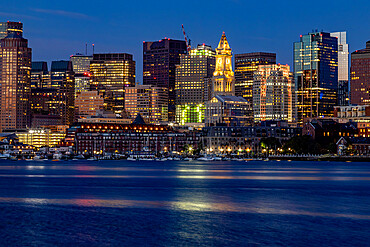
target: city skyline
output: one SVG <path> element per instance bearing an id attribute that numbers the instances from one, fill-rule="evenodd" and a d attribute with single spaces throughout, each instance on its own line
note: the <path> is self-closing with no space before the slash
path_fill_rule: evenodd
<path id="1" fill-rule="evenodd" d="M 304 7 L 305 3 L 294 3 L 290 1 L 279 3 L 268 1 L 262 4 L 237 1 L 222 2 L 224 10 L 222 15 L 218 14 L 221 2 L 211 2 L 204 4 L 200 7 L 191 2 L 184 7 L 170 2 L 162 2 L 168 7 L 153 6 L 145 1 L 141 4 L 112 2 L 109 6 L 102 3 L 88 4 L 83 2 L 75 3 L 71 7 L 68 2 L 60 3 L 50 3 L 45 0 L 37 4 L 31 4 L 27 2 L 0 4 L 3 21 L 12 20 L 24 23 L 24 37 L 30 41 L 30 46 L 33 50 L 33 61 L 44 61 L 63 60 L 68 59 L 70 55 L 77 53 L 85 53 L 85 43 L 88 43 L 88 54 L 92 54 L 92 43 L 95 43 L 95 53 L 122 52 L 133 54 L 136 62 L 137 81 L 142 82 L 142 41 L 155 41 L 166 37 L 183 40 L 181 24 L 184 24 L 186 32 L 192 41 L 192 47 L 204 43 L 216 48 L 219 35 L 224 31 L 230 37 L 229 41 L 235 54 L 251 52 L 272 52 L 277 53 L 277 63 L 287 64 L 292 67 L 293 53 L 292 43 L 299 40 L 299 35 L 308 33 L 314 30 L 329 32 L 347 31 L 350 52 L 360 49 L 368 38 L 361 33 L 369 27 L 369 18 L 366 14 L 370 6 L 369 2 L 359 1 L 348 6 L 339 2 L 333 6 L 329 3 L 311 2 L 321 7 L 313 12 Z"/>

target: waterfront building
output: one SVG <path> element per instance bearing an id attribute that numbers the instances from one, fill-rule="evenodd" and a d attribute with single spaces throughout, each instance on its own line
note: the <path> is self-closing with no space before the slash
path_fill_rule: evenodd
<path id="1" fill-rule="evenodd" d="M 19 130 L 18 130 L 14 132 L 17 136 L 19 138 L 19 142 L 32 146 L 36 148 L 47 147 L 53 147 L 58 146 L 58 145 L 63 138 L 65 138 L 65 132 L 61 131 L 52 131 L 51 129 L 39 128 L 31 128 L 33 129 Z"/>
<path id="2" fill-rule="evenodd" d="M 356 105 L 369 105 L 370 103 L 370 44 L 370 40 L 366 44 L 366 48 L 361 50 L 356 51 L 351 53 L 351 81 L 350 85 L 351 89 L 351 104 Z"/>
<path id="3" fill-rule="evenodd" d="M 317 118 L 316 119 L 312 119 L 304 123 L 302 130 L 302 135 L 306 135 L 311 136 L 313 140 L 316 140 L 319 144 L 324 146 L 332 143 L 336 143 L 342 137 L 358 137 L 358 132 L 357 123 L 351 121 L 343 123 L 339 122 L 332 118 L 325 118 L 321 119 Z"/>
<path id="4" fill-rule="evenodd" d="M 257 71 L 259 65 L 276 64 L 276 53 L 256 52 L 252 52 L 254 53 L 235 54 L 235 95 L 245 98 L 249 103 L 253 104 L 253 88 L 254 72 Z"/>
<path id="5" fill-rule="evenodd" d="M 203 123 L 204 119 L 205 103 L 204 99 L 205 87 L 207 84 L 207 79 L 211 78 L 215 68 L 215 51 L 210 46 L 204 45 L 198 45 L 197 48 L 191 49 L 188 54 L 184 54 L 180 55 L 180 63 L 176 68 L 176 82 L 175 86 L 176 96 L 176 122 L 182 125 L 189 123 Z"/>
<path id="6" fill-rule="evenodd" d="M 149 155 L 164 153 L 180 152 L 184 150 L 186 144 L 189 144 L 186 133 L 175 130 L 171 127 L 166 125 L 160 125 L 146 124 L 139 114 L 136 119 L 130 124 L 91 123 L 87 123 L 79 122 L 72 126 L 68 129 L 66 138 L 74 147 L 75 153 L 80 154 L 95 155 L 108 153 L 133 154 L 141 153 L 145 152 Z M 195 149 L 198 148 L 199 139 L 194 139 L 192 137 L 188 140 L 194 140 L 194 143 L 190 143 Z"/>
<path id="7" fill-rule="evenodd" d="M 31 48 L 28 48 L 28 40 L 23 38 L 21 32 L 10 32 L 5 38 L 1 39 L 0 56 L 0 107 L 0 131 L 30 127 L 30 101 L 31 85 L 31 66 L 32 52 Z"/>
<path id="8" fill-rule="evenodd" d="M 223 33 L 216 51 L 216 67 L 212 77 L 211 98 L 206 104 L 205 117 L 205 122 L 206 126 L 224 125 L 231 126 L 242 126 L 252 122 L 251 106 L 249 102 L 242 97 L 235 96 L 235 80 L 231 62 L 232 56 L 232 52 L 225 35 L 225 33 Z"/>
<path id="9" fill-rule="evenodd" d="M 329 33 L 321 32 L 315 32 L 300 36 L 300 41 L 294 43 L 294 74 L 297 97 L 297 115 L 298 123 L 302 124 L 305 118 L 324 117 L 332 117 L 334 107 L 337 103 L 338 75 L 338 41 L 336 37 L 331 37 Z"/>
<path id="10" fill-rule="evenodd" d="M 46 85 L 47 85 L 49 80 L 50 80 L 50 75 L 49 77 L 47 62 L 42 61 L 38 61 L 36 62 L 32 62 L 31 77 L 31 88 L 43 88 L 45 84 Z"/>
<path id="11" fill-rule="evenodd" d="M 256 122 L 270 120 L 285 120 L 291 123 L 295 121 L 295 87 L 292 81 L 292 75 L 290 71 L 290 67 L 287 65 L 273 64 L 271 65 L 260 65 L 254 73 L 253 90 L 253 107 L 254 121 Z"/>
<path id="12" fill-rule="evenodd" d="M 139 113 L 147 123 L 156 124 L 168 121 L 168 89 L 164 87 L 157 87 L 150 85 L 137 85 L 134 87 L 127 87 L 125 95 L 125 109 L 131 118 L 135 118 Z"/>
<path id="13" fill-rule="evenodd" d="M 108 53 L 104 54 L 94 54 L 93 58 L 90 62 L 91 84 L 90 89 L 104 94 L 104 110 L 113 111 L 114 113 L 122 116 L 124 115 L 125 93 L 127 87 L 135 85 L 135 62 L 133 59 L 133 55 L 125 53 Z"/>
<path id="14" fill-rule="evenodd" d="M 168 88 L 168 113 L 169 111 L 168 117 L 169 121 L 175 121 L 175 116 L 176 112 L 175 105 L 175 100 L 176 96 L 175 89 L 176 65 L 180 65 L 180 55 L 187 53 L 187 47 L 185 41 L 169 39 L 170 38 L 166 38 L 161 40 L 152 42 L 143 41 L 143 85 L 152 85 L 156 87 L 164 87 Z"/>
<path id="15" fill-rule="evenodd" d="M 99 94 L 98 91 L 83 91 L 78 93 L 76 99 L 75 98 L 76 119 L 81 118 L 86 118 L 90 116 L 94 116 L 96 115 L 98 110 L 102 110 L 104 105 L 104 101 L 102 93 Z"/>
<path id="16" fill-rule="evenodd" d="M 349 50 L 348 45 L 346 41 L 346 34 L 348 34 L 344 31 L 345 32 L 336 32 L 329 34 L 333 37 L 336 37 L 338 41 L 338 89 L 337 93 L 338 97 L 338 105 L 340 106 L 344 106 L 349 104 Z"/>
<path id="17" fill-rule="evenodd" d="M 224 154 L 252 155 L 260 152 L 260 141 L 264 138 L 275 138 L 281 142 L 285 141 L 295 136 L 300 135 L 302 129 L 294 127 L 290 127 L 286 121 L 263 121 L 254 126 L 238 127 L 218 126 L 203 128 L 203 135 L 202 142 L 207 154 L 226 155 Z"/>
<path id="18" fill-rule="evenodd" d="M 0 40 L 4 38 L 11 33 L 16 32 L 14 33 L 18 33 L 21 36 L 23 36 L 23 23 L 19 22 L 14 22 L 8 21 L 6 22 L 0 22 Z"/>

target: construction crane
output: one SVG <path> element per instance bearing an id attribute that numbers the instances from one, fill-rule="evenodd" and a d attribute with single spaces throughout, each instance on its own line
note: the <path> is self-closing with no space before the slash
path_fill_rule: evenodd
<path id="1" fill-rule="evenodd" d="M 182 29 L 184 37 L 186 44 L 188 53 L 191 49 L 191 42 L 190 38 L 187 37 L 185 31 L 183 23 L 182 25 Z"/>

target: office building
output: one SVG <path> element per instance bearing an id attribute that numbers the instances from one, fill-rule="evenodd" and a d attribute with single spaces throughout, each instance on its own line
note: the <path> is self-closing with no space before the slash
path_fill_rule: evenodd
<path id="1" fill-rule="evenodd" d="M 225 33 L 223 33 L 218 46 L 216 49 L 216 66 L 213 74 L 212 81 L 211 101 L 206 102 L 205 117 L 205 126 L 212 126 L 222 125 L 233 126 L 243 126 L 248 124 L 252 121 L 250 111 L 251 113 L 251 107 L 250 103 L 242 97 L 235 96 L 235 80 L 231 62 L 232 56 L 232 52 L 225 35 Z"/>
<path id="2" fill-rule="evenodd" d="M 22 130 L 18 130 L 14 133 L 18 136 L 20 142 L 24 144 L 30 145 L 36 148 L 47 147 L 54 147 L 59 145 L 60 141 L 64 138 L 65 138 L 65 131 L 52 131 L 51 129 L 43 128 L 31 128 L 33 129 Z"/>
<path id="3" fill-rule="evenodd" d="M 199 45 L 195 48 L 189 51 L 189 54 L 184 54 L 180 56 L 180 64 L 176 68 L 176 83 L 175 87 L 176 95 L 176 122 L 183 126 L 186 123 L 203 123 L 204 119 L 205 103 L 204 99 L 205 87 L 207 84 L 207 79 L 211 78 L 215 68 L 215 51 L 209 46 L 204 45 Z"/>
<path id="4" fill-rule="evenodd" d="M 90 67 L 90 61 L 94 58 L 91 56 L 89 56 L 78 54 L 70 56 L 70 61 L 72 62 L 73 70 L 75 74 L 75 97 L 77 97 L 77 94 L 81 92 L 89 91 L 90 89 L 91 78 Z"/>
<path id="5" fill-rule="evenodd" d="M 176 65 L 180 65 L 180 55 L 187 53 L 186 41 L 174 40 L 166 38 L 161 40 L 153 42 L 143 42 L 143 85 L 152 85 L 158 87 L 164 87 L 168 88 L 169 97 L 168 95 L 169 114 L 168 115 L 169 121 L 174 121 L 176 112 L 175 107 L 175 100 L 176 96 L 175 91 L 175 77 Z"/>
<path id="6" fill-rule="evenodd" d="M 42 61 L 38 61 L 36 62 L 32 62 L 31 77 L 31 88 L 42 88 L 45 86 L 43 85 L 48 85 L 50 78 L 48 71 L 47 62 Z"/>
<path id="7" fill-rule="evenodd" d="M 84 74 L 86 72 L 90 72 L 90 62 L 93 58 L 93 56 L 89 56 L 80 54 L 75 54 L 77 55 L 72 55 L 70 56 L 70 60 L 72 63 L 73 70 L 75 74 L 76 75 L 80 74 Z"/>
<path id="8" fill-rule="evenodd" d="M 253 87 L 254 73 L 258 68 L 259 65 L 276 64 L 276 53 L 256 52 L 252 53 L 236 54 L 235 57 L 235 95 L 245 98 L 249 103 L 253 104 Z"/>
<path id="9" fill-rule="evenodd" d="M 125 109 L 131 118 L 135 118 L 139 113 L 147 123 L 156 124 L 168 121 L 168 88 L 162 87 L 157 87 L 150 85 L 137 85 L 134 87 L 126 87 L 125 104 Z"/>
<path id="10" fill-rule="evenodd" d="M 103 95 L 98 93 L 98 91 L 83 91 L 78 93 L 76 99 L 75 98 L 76 119 L 81 118 L 86 118 L 90 116 L 94 116 L 96 115 L 98 110 L 102 110 L 103 108 L 104 102 Z"/>
<path id="11" fill-rule="evenodd" d="M 305 118 L 326 117 L 332 117 L 334 108 L 337 103 L 338 75 L 338 42 L 336 37 L 331 37 L 329 33 L 321 32 L 315 32 L 300 36 L 300 41 L 294 43 L 294 74 L 297 97 L 297 115 L 298 123 L 302 124 Z"/>
<path id="12" fill-rule="evenodd" d="M 20 32 L 12 32 L 3 39 L 1 39 L 0 56 L 0 118 L 0 131 L 25 128 L 30 126 L 30 105 L 31 75 L 31 66 L 32 52 L 31 48 L 28 48 L 28 40 L 23 38 Z"/>
<path id="13" fill-rule="evenodd" d="M 281 120 L 290 122 L 294 122 L 295 118 L 295 93 L 294 89 L 295 87 L 292 81 L 293 77 L 290 71 L 290 67 L 287 65 L 273 64 L 275 65 L 260 65 L 254 74 L 253 91 L 253 107 L 254 121 L 257 122 L 269 120 Z"/>
<path id="14" fill-rule="evenodd" d="M 17 33 L 21 36 L 23 36 L 23 23 L 19 22 L 14 22 L 8 21 L 6 22 L 0 22 L 0 39 L 2 39 L 6 37 L 9 34 L 13 32 Z"/>
<path id="15" fill-rule="evenodd" d="M 123 53 L 109 53 L 105 54 L 94 54 L 93 58 L 90 62 L 91 84 L 90 89 L 104 94 L 104 109 L 115 113 L 122 116 L 124 115 L 125 91 L 127 87 L 135 85 L 135 62 L 131 54 Z"/>
<path id="16" fill-rule="evenodd" d="M 59 109 L 58 115 L 61 116 L 62 125 L 71 125 L 74 120 L 74 116 L 75 108 L 74 110 L 75 91 L 75 87 L 74 74 L 71 61 L 52 61 L 50 75 L 50 84 L 47 88 L 57 89 L 58 93 Z"/>
<path id="17" fill-rule="evenodd" d="M 366 44 L 366 48 L 361 50 L 356 51 L 351 53 L 351 86 L 350 84 L 351 90 L 351 104 L 356 105 L 370 105 L 370 40 Z"/>
<path id="18" fill-rule="evenodd" d="M 346 33 L 345 31 L 343 32 L 337 32 L 331 33 L 331 37 L 336 37 L 338 40 L 338 92 L 337 90 L 338 98 L 338 105 L 340 106 L 344 106 L 349 105 L 349 50 L 348 45 L 346 42 Z"/>

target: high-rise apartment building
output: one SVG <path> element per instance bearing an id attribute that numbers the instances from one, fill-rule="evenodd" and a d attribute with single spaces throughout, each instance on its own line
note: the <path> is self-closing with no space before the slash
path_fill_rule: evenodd
<path id="1" fill-rule="evenodd" d="M 212 80 L 211 92 L 212 98 L 206 103 L 205 116 L 205 125 L 208 126 L 224 125 L 231 126 L 243 126 L 249 124 L 251 119 L 249 118 L 251 109 L 251 105 L 242 97 L 235 96 L 235 80 L 231 62 L 232 56 L 232 51 L 226 38 L 225 33 L 223 33 L 218 46 L 216 49 L 216 65 Z"/>
<path id="2" fill-rule="evenodd" d="M 161 122 L 165 122 L 168 121 L 168 88 L 162 87 L 157 87 L 150 85 L 137 85 L 134 87 L 126 87 L 125 104 L 125 110 L 130 114 L 131 118 L 135 118 L 139 114 L 144 118 L 147 123 L 157 124 Z"/>
<path id="3" fill-rule="evenodd" d="M 356 105 L 370 105 L 370 40 L 366 44 L 366 48 L 361 50 L 356 51 L 351 53 L 351 81 L 350 85 L 351 89 L 351 104 Z"/>
<path id="4" fill-rule="evenodd" d="M 11 32 L 3 39 L 1 39 L 0 56 L 0 131 L 17 129 L 29 127 L 30 125 L 30 106 L 31 76 L 31 66 L 32 52 L 31 48 L 28 48 L 28 40 L 23 38 L 21 33 L 17 32 Z"/>
<path id="5" fill-rule="evenodd" d="M 23 23 L 19 22 L 14 22 L 8 21 L 6 22 L 0 22 L 0 39 L 2 39 L 6 37 L 9 34 L 13 32 L 17 33 L 21 36 L 23 36 Z"/>
<path id="6" fill-rule="evenodd" d="M 337 92 L 338 96 L 338 105 L 340 106 L 344 106 L 349 104 L 349 50 L 348 45 L 346 42 L 346 33 L 345 31 L 343 32 L 337 32 L 331 33 L 331 37 L 336 37 L 338 40 L 338 88 Z"/>
<path id="7" fill-rule="evenodd" d="M 294 43 L 294 74 L 297 97 L 297 115 L 298 123 L 303 123 L 304 119 L 308 118 L 323 117 L 333 117 L 334 107 L 337 103 L 338 75 L 338 42 L 336 37 L 331 37 L 330 33 L 320 32 L 314 32 L 306 35 L 301 35 L 300 41 Z"/>
<path id="8" fill-rule="evenodd" d="M 90 89 L 91 78 L 90 67 L 90 61 L 94 58 L 91 56 L 89 56 L 78 54 L 70 56 L 70 61 L 72 62 L 73 70 L 75 74 L 75 97 L 77 97 L 77 94 L 81 92 L 89 91 Z"/>
<path id="9" fill-rule="evenodd" d="M 48 71 L 47 62 L 42 61 L 38 61 L 36 62 L 32 62 L 31 77 L 31 88 L 42 88 L 45 86 L 43 85 L 48 85 L 50 78 Z"/>
<path id="10" fill-rule="evenodd" d="M 105 54 L 94 54 L 93 58 L 90 62 L 90 71 L 92 79 L 90 89 L 104 94 L 104 106 L 105 110 L 112 111 L 117 114 L 122 116 L 124 114 L 125 96 L 125 91 L 127 87 L 135 85 L 135 62 L 133 59 L 133 55 L 125 53 L 109 53 Z"/>
<path id="11" fill-rule="evenodd" d="M 236 96 L 244 97 L 249 103 L 253 104 L 253 84 L 254 76 L 253 78 L 254 73 L 258 68 L 259 65 L 276 64 L 276 53 L 256 52 L 251 53 L 237 54 L 235 56 L 235 92 Z"/>
<path id="12" fill-rule="evenodd" d="M 254 74 L 253 91 L 253 105 L 254 121 L 257 122 L 269 120 L 284 120 L 290 122 L 294 122 L 295 118 L 295 86 L 292 80 L 293 76 L 288 65 L 273 64 L 271 65 L 260 65 Z"/>
<path id="13" fill-rule="evenodd" d="M 180 58 L 180 64 L 176 68 L 176 83 L 175 87 L 176 95 L 176 122 L 182 125 L 186 123 L 203 123 L 204 119 L 205 103 L 204 99 L 205 87 L 207 84 L 207 79 L 211 78 L 215 68 L 215 51 L 210 46 L 204 45 L 199 45 L 195 48 L 189 51 L 189 54 L 183 54 Z"/>
<path id="14" fill-rule="evenodd" d="M 174 40 L 166 38 L 155 42 L 143 42 L 143 85 L 152 85 L 158 87 L 164 87 L 168 88 L 169 112 L 169 121 L 174 121 L 176 112 L 175 107 L 175 100 L 176 96 L 175 91 L 175 77 L 176 65 L 180 65 L 180 55 L 187 53 L 186 41 Z"/>

